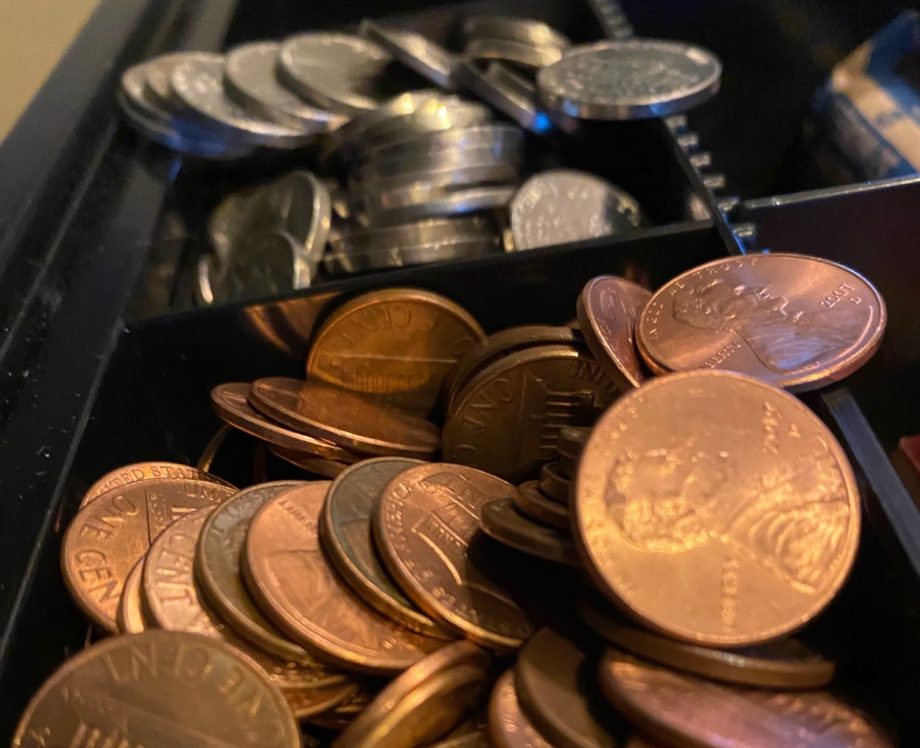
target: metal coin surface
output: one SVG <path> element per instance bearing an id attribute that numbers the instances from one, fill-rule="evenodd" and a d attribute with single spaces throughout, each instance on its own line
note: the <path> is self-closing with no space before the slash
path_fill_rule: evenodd
<path id="1" fill-rule="evenodd" d="M 575 462 L 579 459 L 585 443 L 590 435 L 592 429 L 585 427 L 579 427 L 565 426 L 560 429 L 557 447 L 561 457 L 565 457 Z"/>
<path id="2" fill-rule="evenodd" d="M 220 503 L 236 492 L 234 488 L 206 481 L 162 478 L 146 480 L 114 488 L 80 510 L 67 529 L 61 546 L 61 566 L 65 582 L 78 605 L 95 624 L 110 632 L 116 632 L 115 617 L 125 580 L 133 567 L 142 557 L 154 539 L 170 524 L 190 511 Z"/>
<path id="3" fill-rule="evenodd" d="M 500 650 L 515 649 L 533 631 L 526 615 L 506 591 L 484 574 L 471 552 L 471 545 L 478 533 L 481 508 L 489 501 L 514 496 L 515 488 L 502 480 L 479 470 L 459 465 L 438 463 L 418 466 L 400 474 L 386 486 L 375 509 L 373 524 L 377 549 L 385 566 L 412 601 L 442 625 L 484 646 Z"/>
<path id="4" fill-rule="evenodd" d="M 144 561 L 142 557 L 133 567 L 126 578 L 119 603 L 116 618 L 118 633 L 127 634 L 141 633 L 151 627 L 144 616 L 141 579 Z"/>
<path id="5" fill-rule="evenodd" d="M 437 294 L 417 289 L 396 288 L 376 291 L 356 297 L 333 312 L 314 337 L 306 367 L 307 377 L 364 394 L 371 398 L 405 410 L 425 415 L 433 410 L 445 377 L 461 356 L 473 346 L 485 339 L 485 333 L 473 317 L 455 302 Z"/>
<path id="6" fill-rule="evenodd" d="M 613 748 L 620 744 L 616 737 L 620 730 L 611 711 L 604 708 L 603 700 L 596 692 L 596 664 L 574 640 L 552 629 L 542 628 L 521 649 L 515 668 L 515 688 L 525 715 L 555 745 L 565 748 Z"/>
<path id="7" fill-rule="evenodd" d="M 571 481 L 564 475 L 559 462 L 554 462 L 543 465 L 540 471 L 539 487 L 541 492 L 549 498 L 567 507 L 570 499 Z"/>
<path id="8" fill-rule="evenodd" d="M 270 447 L 270 451 L 276 456 L 294 466 L 326 478 L 335 478 L 347 469 L 351 463 L 342 462 L 323 458 L 312 458 L 299 453 L 293 452 L 277 447 Z"/>
<path id="9" fill-rule="evenodd" d="M 462 61 L 455 66 L 454 75 L 458 87 L 471 93 L 524 128 L 536 134 L 545 134 L 554 130 L 558 124 L 562 130 L 572 129 L 564 120 L 555 122 L 541 107 L 537 99 L 536 88 L 531 82 L 513 72 L 499 62 L 492 62 L 483 70 L 474 61 Z"/>
<path id="10" fill-rule="evenodd" d="M 466 218 L 433 219 L 388 227 L 375 228 L 338 234 L 330 239 L 330 247 L 334 252 L 351 255 L 370 252 L 429 245 L 436 246 L 456 241 L 463 241 L 487 238 L 494 238 L 495 231 L 493 223 L 481 217 L 475 216 Z"/>
<path id="11" fill-rule="evenodd" d="M 367 152 L 365 158 L 368 165 L 403 159 L 433 158 L 450 151 L 462 153 L 484 149 L 488 149 L 498 157 L 508 160 L 521 160 L 524 142 L 523 134 L 520 129 L 512 125 L 499 123 L 492 123 L 419 134 L 401 141 L 379 146 Z"/>
<path id="12" fill-rule="evenodd" d="M 194 295 L 197 306 L 207 306 L 214 303 L 214 294 L 213 290 L 217 284 L 219 275 L 217 258 L 211 255 L 203 255 L 198 258 L 195 270 L 195 278 Z"/>
<path id="13" fill-rule="evenodd" d="M 576 306 L 580 328 L 588 345 L 598 362 L 624 392 L 639 386 L 646 377 L 641 364 L 635 338 L 636 327 L 643 310 L 653 295 L 649 291 L 630 281 L 614 276 L 599 276 L 588 282 L 582 290 Z"/>
<path id="14" fill-rule="evenodd" d="M 555 529 L 533 522 L 516 509 L 514 501 L 510 499 L 487 502 L 482 508 L 480 524 L 483 532 L 493 539 L 522 552 L 545 560 L 580 568 L 578 557 L 571 538 Z"/>
<path id="15" fill-rule="evenodd" d="M 654 294 L 641 317 L 637 331 L 643 357 L 657 368 L 674 371 L 695 368 L 730 369 L 756 376 L 768 382 L 798 392 L 813 389 L 846 377 L 865 363 L 878 348 L 885 330 L 887 315 L 884 300 L 868 281 L 848 267 L 823 259 L 801 255 L 773 253 L 729 258 L 707 263 L 675 278 Z"/>
<path id="16" fill-rule="evenodd" d="M 319 527 L 320 536 L 327 556 L 339 573 L 361 598 L 379 612 L 406 627 L 425 635 L 443 638 L 453 638 L 413 605 L 392 582 L 378 559 L 373 545 L 371 525 L 372 512 L 386 485 L 403 471 L 424 463 L 406 458 L 384 457 L 360 462 L 346 470 L 332 483 L 325 501 Z"/>
<path id="17" fill-rule="evenodd" d="M 616 398 L 618 391 L 592 358 L 572 346 L 547 345 L 534 347 L 507 355 L 476 375 L 455 398 L 443 432 L 442 453 L 446 460 L 476 467 L 505 479 L 519 482 L 533 477 L 541 463 L 556 458 L 556 444 L 560 426 L 592 423 L 597 414 Z"/>
<path id="18" fill-rule="evenodd" d="M 561 33 L 547 24 L 538 20 L 513 16 L 479 15 L 469 17 L 464 21 L 462 29 L 465 37 L 470 38 L 506 39 L 538 46 L 551 46 L 563 49 L 571 45 L 569 39 Z"/>
<path id="19" fill-rule="evenodd" d="M 15 748 L 74 745 L 169 746 L 184 748 L 205 745 L 276 748 L 299 748 L 301 741 L 298 726 L 280 691 L 253 660 L 221 641 L 184 633 L 151 630 L 137 635 L 111 637 L 71 657 L 45 683 L 27 706 L 11 743 Z"/>
<path id="20" fill-rule="evenodd" d="M 793 396 L 758 380 L 730 372 L 702 371 L 672 375 L 648 383 L 622 397 L 597 421 L 579 462 L 573 507 L 575 532 L 583 558 L 600 589 L 646 625 L 670 637 L 708 646 L 738 647 L 768 641 L 803 626 L 829 603 L 845 580 L 854 561 L 860 530 L 860 500 L 853 472 L 840 445 L 821 420 Z"/>
<path id="21" fill-rule="evenodd" d="M 535 46 L 529 43 L 505 39 L 475 38 L 469 40 L 463 53 L 466 57 L 476 60 L 496 60 L 509 63 L 527 68 L 538 69 L 557 62 L 562 56 L 562 50 L 554 46 Z"/>
<path id="22" fill-rule="evenodd" d="M 824 691 L 783 692 L 727 686 L 646 663 L 610 649 L 605 652 L 600 664 L 600 684 L 605 695 L 618 709 L 652 735 L 664 741 L 682 745 L 741 745 L 752 748 L 764 748 L 778 746 L 856 746 L 875 748 L 893 746 L 890 738 L 868 717 Z"/>
<path id="23" fill-rule="evenodd" d="M 213 290 L 215 302 L 226 302 L 274 295 L 309 286 L 313 275 L 304 259 L 302 247 L 286 232 L 274 232 L 266 234 L 252 234 L 242 237 L 231 253 L 217 285 Z"/>
<path id="24" fill-rule="evenodd" d="M 270 417 L 301 431 L 319 438 L 329 439 L 348 448 L 367 454 L 395 455 L 413 457 L 429 457 L 438 449 L 439 429 L 430 423 L 352 392 L 320 383 L 275 377 L 256 380 L 252 385 L 249 397 L 252 404 Z"/>
<path id="25" fill-rule="evenodd" d="M 345 668 L 383 675 L 401 672 L 444 644 L 443 640 L 424 637 L 405 629 L 374 613 L 338 579 L 321 552 L 318 534 L 318 523 L 328 484 L 312 483 L 280 495 L 263 506 L 251 521 L 242 568 L 248 587 L 262 608 L 288 635 Z"/>
<path id="26" fill-rule="evenodd" d="M 420 34 L 402 29 L 398 30 L 384 28 L 366 18 L 360 25 L 360 32 L 362 36 L 378 44 L 395 59 L 428 80 L 442 88 L 449 90 L 453 89 L 452 72 L 455 61 L 454 56 L 444 48 Z"/>
<path id="27" fill-rule="evenodd" d="M 453 216 L 464 216 L 475 213 L 500 209 L 505 207 L 513 197 L 516 191 L 514 187 L 499 185 L 487 185 L 459 188 L 424 202 L 401 207 L 369 212 L 368 216 L 373 223 L 386 224 L 396 224 L 430 218 Z"/>
<path id="28" fill-rule="evenodd" d="M 665 116 L 688 110 L 718 93 L 721 77 L 721 63 L 712 53 L 701 47 L 677 42 L 649 39 L 629 39 L 577 46 L 567 49 L 561 60 L 539 71 L 537 81 L 541 99 L 550 108 L 581 119 L 626 120 Z"/>
<path id="29" fill-rule="evenodd" d="M 498 253 L 497 237 L 492 237 L 469 241 L 447 242 L 417 246 L 392 247 L 381 251 L 349 254 L 327 253 L 323 261 L 327 271 L 331 273 L 354 273 L 366 270 L 399 267 L 407 267 L 420 264 L 472 259 Z"/>
<path id="30" fill-rule="evenodd" d="M 605 180 L 586 172 L 568 169 L 555 169 L 538 173 L 523 184 L 510 204 L 510 217 L 515 249 L 522 250 L 614 235 L 637 228 L 641 221 L 640 207 L 634 198 Z"/>
<path id="31" fill-rule="evenodd" d="M 105 474 L 89 487 L 80 503 L 81 509 L 107 492 L 116 488 L 125 487 L 141 481 L 161 479 L 196 480 L 201 480 L 227 486 L 234 488 L 231 484 L 217 476 L 193 466 L 169 462 L 156 462 L 151 461 L 130 464 L 115 469 Z"/>
<path id="32" fill-rule="evenodd" d="M 322 728 L 338 732 L 346 728 L 367 706 L 376 697 L 376 692 L 369 690 L 366 686 L 360 688 L 341 704 L 324 714 L 315 715 L 310 718 L 309 722 Z"/>
<path id="33" fill-rule="evenodd" d="M 363 184 L 396 178 L 421 180 L 426 173 L 434 173 L 451 168 L 467 168 L 473 166 L 504 165 L 518 170 L 523 153 L 520 148 L 497 141 L 492 145 L 461 147 L 450 145 L 434 150 L 418 152 L 407 150 L 415 143 L 415 139 L 395 144 L 401 146 L 398 150 L 389 145 L 375 151 L 384 151 L 384 156 L 377 157 L 373 150 L 354 176 L 354 181 Z M 419 138 L 421 145 L 430 143 L 430 138 Z M 385 155 L 391 151 L 394 155 Z"/>
<path id="34" fill-rule="evenodd" d="M 490 735 L 497 748 L 552 748 L 552 744 L 545 740 L 522 711 L 519 703 L 515 686 L 513 669 L 509 669 L 497 680 L 493 688 L 489 703 L 489 723 Z"/>
<path id="35" fill-rule="evenodd" d="M 566 505 L 547 497 L 540 489 L 537 481 L 533 480 L 518 485 L 518 492 L 514 499 L 516 508 L 522 513 L 539 522 L 564 531 L 569 531 L 571 526 L 569 512 Z"/>

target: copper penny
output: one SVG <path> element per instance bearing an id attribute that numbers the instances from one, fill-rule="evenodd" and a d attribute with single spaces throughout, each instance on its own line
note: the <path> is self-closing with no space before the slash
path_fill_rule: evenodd
<path id="1" fill-rule="evenodd" d="M 493 744 L 489 737 L 488 716 L 484 708 L 480 707 L 478 711 L 451 731 L 437 742 L 430 744 L 430 748 L 493 748 Z"/>
<path id="2" fill-rule="evenodd" d="M 116 614 L 125 579 L 159 533 L 179 517 L 203 507 L 219 503 L 235 493 L 235 488 L 207 481 L 175 479 L 149 479 L 121 486 L 107 492 L 80 510 L 69 526 L 63 538 L 61 552 L 61 566 L 65 582 L 78 605 L 93 622 L 109 632 L 116 632 Z"/>
<path id="3" fill-rule="evenodd" d="M 334 311 L 315 335 L 306 364 L 306 377 L 358 392 L 401 409 L 427 416 L 433 409 L 446 376 L 466 350 L 486 338 L 482 328 L 468 312 L 454 302 L 437 294 L 416 289 L 396 288 L 373 291 L 353 299 Z"/>
<path id="4" fill-rule="evenodd" d="M 640 385 L 645 378 L 635 340 L 635 332 L 641 313 L 653 295 L 649 291 L 630 281 L 614 276 L 599 276 L 589 281 L 582 290 L 577 302 L 576 309 L 581 331 L 588 346 L 598 362 L 624 392 Z"/>
<path id="5" fill-rule="evenodd" d="M 560 465 L 558 462 L 544 464 L 540 470 L 539 483 L 539 488 L 542 493 L 549 498 L 567 507 L 569 503 L 571 481 L 564 475 Z"/>
<path id="6" fill-rule="evenodd" d="M 349 468 L 350 463 L 320 458 L 313 458 L 275 447 L 269 448 L 273 455 L 286 462 L 310 473 L 331 479 L 336 477 Z"/>
<path id="7" fill-rule="evenodd" d="M 642 658 L 708 678 L 743 685 L 784 689 L 817 688 L 829 684 L 834 674 L 834 663 L 819 655 L 797 640 L 785 639 L 757 646 L 727 651 L 680 642 L 644 630 L 631 625 L 594 595 L 584 595 L 579 602 L 579 614 L 590 627 L 612 644 Z"/>
<path id="8" fill-rule="evenodd" d="M 440 434 L 438 428 L 431 423 L 378 403 L 373 402 L 358 394 L 327 385 L 277 377 L 257 380 L 252 385 L 249 397 L 252 405 L 267 415 L 291 427 L 319 438 L 329 439 L 348 448 L 366 454 L 394 455 L 413 457 L 429 457 L 439 448 Z"/>
<path id="9" fill-rule="evenodd" d="M 748 748 L 774 748 L 778 746 L 857 746 L 869 748 L 893 745 L 881 729 L 862 713 L 823 691 L 772 691 L 723 685 L 647 663 L 610 649 L 605 652 L 600 664 L 600 684 L 605 695 L 617 708 L 651 735 L 669 744 L 701 746 L 720 745 L 736 745 Z"/>
<path id="10" fill-rule="evenodd" d="M 283 450 L 302 457 L 307 455 L 331 460 L 352 460 L 356 458 L 351 452 L 325 439 L 318 439 L 292 430 L 269 420 L 249 404 L 248 399 L 251 384 L 238 382 L 219 385 L 211 390 L 212 405 L 220 418 L 233 427 Z"/>
<path id="11" fill-rule="evenodd" d="M 14 748 L 45 746 L 167 746 L 186 748 L 203 745 L 270 748 L 300 748 L 299 728 L 280 691 L 254 661 L 222 641 L 185 633 L 151 630 L 136 635 L 112 637 L 94 645 L 68 660 L 45 682 L 26 708 L 12 741 Z"/>
<path id="12" fill-rule="evenodd" d="M 309 723 L 327 730 L 340 731 L 346 728 L 367 706 L 375 698 L 376 693 L 365 687 L 361 687 L 342 703 L 326 713 L 314 715 L 309 719 Z"/>
<path id="13" fill-rule="evenodd" d="M 533 522 L 517 510 L 512 499 L 503 499 L 486 503 L 481 509 L 481 528 L 489 537 L 524 553 L 557 563 L 561 563 L 580 568 L 580 563 L 571 537 L 553 528 Z"/>
<path id="14" fill-rule="evenodd" d="M 887 323 L 886 307 L 878 291 L 864 278 L 847 267 L 824 259 L 794 254 L 771 253 L 731 257 L 706 263 L 673 279 L 655 293 L 642 314 L 637 331 L 645 359 L 666 370 L 677 371 L 700 368 L 727 369 L 742 372 L 794 391 L 810 390 L 844 378 L 862 366 L 879 346 Z"/>
<path id="15" fill-rule="evenodd" d="M 80 504 L 81 509 L 105 493 L 116 488 L 123 487 L 142 481 L 167 478 L 181 480 L 201 480 L 220 484 L 232 487 L 230 483 L 210 473 L 193 466 L 169 462 L 140 462 L 121 467 L 107 473 L 89 487 Z"/>
<path id="16" fill-rule="evenodd" d="M 518 486 L 518 492 L 513 498 L 517 509 L 530 518 L 547 525 L 568 532 L 571 526 L 569 512 L 566 506 L 549 498 L 541 492 L 537 481 L 528 481 Z"/>
<path id="17" fill-rule="evenodd" d="M 668 636 L 704 645 L 738 647 L 768 641 L 801 627 L 825 607 L 844 583 L 854 560 L 860 532 L 860 502 L 854 475 L 841 447 L 826 426 L 794 396 L 751 377 L 728 372 L 700 371 L 677 374 L 653 381 L 623 397 L 602 416 L 587 443 L 579 465 L 573 506 L 576 534 L 585 563 L 602 591 L 648 626 Z"/>
<path id="18" fill-rule="evenodd" d="M 319 531 L 327 557 L 342 577 L 364 601 L 389 618 L 419 633 L 440 638 L 454 638 L 413 605 L 393 583 L 377 558 L 372 539 L 371 518 L 373 509 L 388 482 L 405 470 L 424 463 L 406 458 L 382 457 L 361 462 L 349 468 L 332 483 L 323 506 Z"/>
<path id="19" fill-rule="evenodd" d="M 292 638 L 345 668 L 377 674 L 393 674 L 401 672 L 444 644 L 443 640 L 424 637 L 397 625 L 371 611 L 336 576 L 321 551 L 317 527 L 328 484 L 312 483 L 281 494 L 264 505 L 253 518 L 250 524 L 242 568 L 248 587 L 265 613 Z"/>
<path id="20" fill-rule="evenodd" d="M 591 423 L 601 411 L 615 399 L 619 392 L 590 356 L 571 346 L 539 346 L 507 355 L 481 372 L 456 397 L 444 429 L 442 449 L 445 460 L 477 467 L 507 480 L 519 482 L 532 477 L 540 464 L 556 458 L 558 433 L 561 426 Z"/>
<path id="21" fill-rule="evenodd" d="M 142 558 L 133 567 L 126 578 L 116 614 L 116 621 L 118 632 L 126 634 L 140 633 L 152 627 L 146 619 L 143 607 L 142 590 L 141 582 L 144 558 Z"/>
<path id="22" fill-rule="evenodd" d="M 352 684 L 344 688 L 340 686 L 325 688 L 307 688 L 282 691 L 284 696 L 295 717 L 299 720 L 306 721 L 318 715 L 326 713 L 345 701 L 357 688 L 357 684 Z M 316 746 L 323 745 L 317 741 Z"/>
<path id="23" fill-rule="evenodd" d="M 497 748 L 553 748 L 552 744 L 545 740 L 521 709 L 514 683 L 514 670 L 509 668 L 497 681 L 492 691 L 489 703 L 489 720 L 490 734 Z"/>

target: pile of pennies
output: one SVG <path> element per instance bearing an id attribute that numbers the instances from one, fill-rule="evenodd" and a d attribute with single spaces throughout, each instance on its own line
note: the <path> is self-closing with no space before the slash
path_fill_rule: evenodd
<path id="1" fill-rule="evenodd" d="M 274 377 L 217 386 L 210 397 L 222 421 L 305 469 L 298 477 L 236 488 L 200 467 L 148 461 L 115 470 L 90 487 L 62 542 L 61 570 L 75 601 L 105 638 L 64 663 L 31 699 L 13 746 L 255 745 L 416 746 L 742 746 L 893 745 L 888 729 L 836 692 L 835 663 L 820 652 L 820 638 L 791 639 L 835 599 L 854 563 L 860 536 L 860 500 L 853 469 L 830 429 L 793 394 L 838 380 L 865 363 L 879 345 L 886 323 L 885 303 L 870 283 L 847 267 L 805 255 L 769 254 L 718 259 L 675 278 L 654 293 L 617 276 L 589 280 L 574 306 L 577 325 L 512 327 L 487 336 L 470 314 L 450 299 L 419 289 L 386 289 L 357 296 L 332 309 L 314 336 L 303 380 Z"/>

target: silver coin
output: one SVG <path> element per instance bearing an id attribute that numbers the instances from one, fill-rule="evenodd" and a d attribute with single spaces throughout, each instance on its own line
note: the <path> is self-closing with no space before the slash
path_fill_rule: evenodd
<path id="1" fill-rule="evenodd" d="M 536 77 L 541 99 L 549 109 L 582 119 L 625 120 L 665 116 L 684 111 L 708 99 L 718 91 L 721 77 L 721 63 L 711 52 L 697 46 L 675 42 L 647 39 L 621 40 L 573 47 L 566 51 L 560 61 L 541 70 Z"/>
<path id="2" fill-rule="evenodd" d="M 394 58 L 426 79 L 443 88 L 450 90 L 454 88 L 452 74 L 456 59 L 450 52 L 420 34 L 410 31 L 384 28 L 366 18 L 361 22 L 359 33 L 365 38 L 377 43 Z"/>
<path id="3" fill-rule="evenodd" d="M 522 250 L 612 235 L 637 227 L 641 220 L 639 205 L 631 196 L 595 175 L 575 170 L 560 169 L 542 172 L 529 179 L 521 186 L 510 205 L 510 220 L 515 249 Z"/>
<path id="4" fill-rule="evenodd" d="M 472 16 L 465 20 L 463 26 L 463 34 L 467 39 L 476 38 L 503 39 L 518 41 L 535 46 L 550 46 L 563 49 L 571 45 L 567 37 L 544 22 L 532 19 L 507 16 Z"/>
<path id="5" fill-rule="evenodd" d="M 497 242 L 485 239 L 416 246 L 396 247 L 374 252 L 344 254 L 340 253 L 327 253 L 323 261 L 325 269 L 331 274 L 352 273 L 441 262 L 472 259 L 497 253 Z"/>
<path id="6" fill-rule="evenodd" d="M 514 64 L 525 68 L 538 69 L 552 64 L 560 60 L 562 56 L 562 49 L 552 46 L 537 46 L 527 43 L 506 39 L 472 38 L 467 44 L 464 51 L 465 56 L 474 60 L 495 60 Z"/>
<path id="7" fill-rule="evenodd" d="M 456 128 L 446 131 L 418 135 L 403 141 L 380 146 L 367 152 L 364 159 L 367 164 L 375 164 L 397 159 L 432 157 L 449 150 L 473 150 L 483 148 L 489 149 L 499 158 L 510 160 L 520 160 L 523 150 L 524 137 L 522 131 L 516 126 L 504 124 L 486 124 L 463 128 Z"/>
<path id="8" fill-rule="evenodd" d="M 341 253 L 370 252 L 406 246 L 418 246 L 448 242 L 473 241 L 491 237 L 495 234 L 494 223 L 480 216 L 470 217 L 430 219 L 390 226 L 337 234 L 330 237 L 330 247 L 332 251 Z"/>
<path id="9" fill-rule="evenodd" d="M 433 151 L 408 153 L 404 156 L 379 159 L 368 159 L 365 163 L 353 176 L 356 182 L 363 183 L 375 180 L 398 177 L 414 173 L 496 163 L 505 163 L 519 166 L 522 158 L 521 148 L 514 149 L 494 148 L 487 146 L 465 148 L 459 147 L 449 147 Z"/>
<path id="10" fill-rule="evenodd" d="M 178 100 L 173 90 L 171 80 L 172 73 L 179 64 L 198 59 L 209 59 L 213 53 L 197 51 L 183 51 L 160 55 L 147 61 L 146 82 L 146 94 L 163 109 L 170 110 L 184 107 Z"/>
<path id="11" fill-rule="evenodd" d="M 419 204 L 378 212 L 368 211 L 368 218 L 373 224 L 383 225 L 408 222 L 433 217 L 456 216 L 504 208 L 512 198 L 516 190 L 514 187 L 489 185 L 466 188 L 451 192 L 441 197 Z"/>
<path id="12" fill-rule="evenodd" d="M 302 257 L 302 248 L 296 240 L 281 231 L 269 234 L 255 234 L 245 237 L 234 247 L 217 287 L 213 289 L 215 301 L 226 302 L 277 294 L 308 286 L 310 281 L 310 272 Z"/>
<path id="13" fill-rule="evenodd" d="M 228 94 L 242 106 L 257 116 L 275 121 L 294 129 L 300 129 L 306 133 L 331 130 L 347 122 L 346 116 L 309 105 L 280 82 L 277 73 L 278 58 L 281 45 L 275 42 L 256 42 L 238 46 L 227 53 L 225 61 L 224 80 Z"/>

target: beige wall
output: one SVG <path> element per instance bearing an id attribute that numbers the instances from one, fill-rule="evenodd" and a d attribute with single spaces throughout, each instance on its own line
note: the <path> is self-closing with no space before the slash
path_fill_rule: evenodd
<path id="1" fill-rule="evenodd" d="M 0 0 L 0 141 L 4 138 L 34 95 L 46 79 L 60 57 L 100 0 Z"/>

